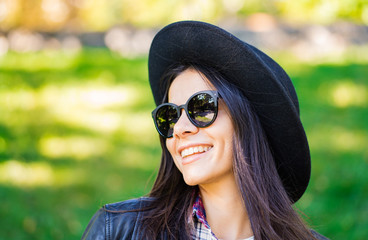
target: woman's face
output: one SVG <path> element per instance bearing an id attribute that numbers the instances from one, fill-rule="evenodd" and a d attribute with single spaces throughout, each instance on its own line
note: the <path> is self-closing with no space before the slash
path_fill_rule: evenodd
<path id="1" fill-rule="evenodd" d="M 183 175 L 186 184 L 193 186 L 215 183 L 230 177 L 233 178 L 232 164 L 233 160 L 232 142 L 234 131 L 231 120 L 226 110 L 226 106 L 220 98 L 219 100 L 218 115 L 214 123 L 205 128 L 198 128 L 192 124 L 183 110 L 181 116 L 174 127 L 173 133 L 173 137 L 166 140 L 166 145 L 177 167 Z M 169 89 L 168 101 L 177 105 L 185 104 L 189 97 L 197 92 L 205 90 L 215 90 L 204 76 L 199 74 L 195 69 L 187 69 L 175 78 Z M 182 158 L 182 151 L 187 150 L 187 151 Z"/>

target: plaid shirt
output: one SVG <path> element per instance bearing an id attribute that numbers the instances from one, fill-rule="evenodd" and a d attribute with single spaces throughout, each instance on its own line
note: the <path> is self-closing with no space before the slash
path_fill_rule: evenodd
<path id="1" fill-rule="evenodd" d="M 193 213 L 192 213 L 195 230 L 196 230 L 194 235 L 193 233 L 193 239 L 200 240 L 218 240 L 218 239 L 212 231 L 207 221 L 206 220 L 206 215 L 202 200 L 201 199 L 200 195 L 198 195 L 193 205 Z M 254 236 L 249 238 L 243 240 L 254 240 Z"/>

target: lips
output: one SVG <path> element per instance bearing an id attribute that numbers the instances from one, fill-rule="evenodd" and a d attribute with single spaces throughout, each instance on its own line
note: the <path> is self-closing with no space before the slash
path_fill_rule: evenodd
<path id="1" fill-rule="evenodd" d="M 193 146 L 182 149 L 180 153 L 182 157 L 183 158 L 196 154 L 205 152 L 209 151 L 212 147 L 213 146 L 203 145 L 199 145 L 197 146 Z"/>

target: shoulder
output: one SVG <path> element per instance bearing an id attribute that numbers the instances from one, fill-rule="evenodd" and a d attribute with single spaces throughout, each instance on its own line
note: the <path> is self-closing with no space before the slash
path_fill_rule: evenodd
<path id="1" fill-rule="evenodd" d="M 131 211 L 138 210 L 149 206 L 149 204 L 155 199 L 148 197 L 143 197 L 136 199 L 132 199 L 120 202 L 112 203 L 104 205 L 104 209 L 111 212 Z"/>
<path id="2" fill-rule="evenodd" d="M 311 231 L 314 237 L 319 240 L 329 240 L 329 239 L 322 235 L 318 233 L 312 229 Z"/>
<path id="3" fill-rule="evenodd" d="M 81 239 L 134 239 L 139 231 L 136 223 L 139 218 L 141 214 L 141 210 L 148 207 L 153 200 L 152 198 L 140 198 L 138 199 L 133 199 L 125 201 L 114 203 L 104 205 L 103 207 L 96 212 L 90 221 Z"/>

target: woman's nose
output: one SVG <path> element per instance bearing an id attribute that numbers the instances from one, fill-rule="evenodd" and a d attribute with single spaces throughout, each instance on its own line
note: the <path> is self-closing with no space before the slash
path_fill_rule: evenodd
<path id="1" fill-rule="evenodd" d="M 188 135 L 194 134 L 198 132 L 199 128 L 193 125 L 193 124 L 189 119 L 184 109 L 181 109 L 181 115 L 175 125 L 174 124 L 173 135 L 176 137 L 182 138 Z"/>

